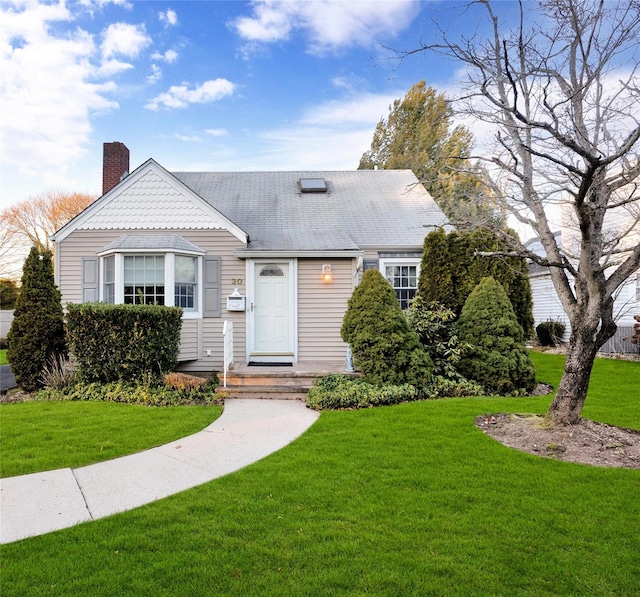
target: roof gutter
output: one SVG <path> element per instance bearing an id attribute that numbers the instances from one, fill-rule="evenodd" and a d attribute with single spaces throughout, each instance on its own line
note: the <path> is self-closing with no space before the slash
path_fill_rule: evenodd
<path id="1" fill-rule="evenodd" d="M 283 250 L 255 250 L 239 249 L 234 251 L 233 255 L 241 259 L 250 258 L 343 258 L 356 258 L 365 254 L 360 250 L 333 250 L 319 251 L 305 250 L 301 251 Z"/>

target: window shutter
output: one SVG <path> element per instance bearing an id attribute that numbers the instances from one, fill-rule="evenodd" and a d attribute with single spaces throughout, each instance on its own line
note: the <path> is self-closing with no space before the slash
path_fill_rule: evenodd
<path id="1" fill-rule="evenodd" d="M 203 313 L 204 317 L 221 317 L 220 278 L 220 257 L 205 257 L 204 262 L 204 308 Z"/>
<path id="2" fill-rule="evenodd" d="M 90 258 L 82 258 L 82 302 L 95 302 L 99 301 L 99 290 L 98 286 L 99 276 L 98 268 L 99 262 L 97 257 L 92 257 Z"/>
<path id="3" fill-rule="evenodd" d="M 363 271 L 365 271 L 371 269 L 379 269 L 379 260 L 377 259 L 365 259 L 363 262 Z"/>

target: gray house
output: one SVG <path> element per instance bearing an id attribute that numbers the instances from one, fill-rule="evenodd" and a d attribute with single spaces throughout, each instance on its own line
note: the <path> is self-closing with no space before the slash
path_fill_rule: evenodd
<path id="1" fill-rule="evenodd" d="M 393 286 L 403 307 L 416 292 L 423 239 L 435 227 L 450 228 L 443 213 L 410 170 L 262 172 L 169 172 L 151 158 L 129 174 L 129 152 L 122 143 L 105 143 L 103 196 L 54 234 L 56 280 L 65 302 L 153 303 L 179 306 L 184 309 L 179 368 L 184 371 L 205 372 L 222 369 L 225 359 L 240 363 L 294 363 L 308 361 L 345 361 L 346 347 L 339 334 L 347 302 L 364 269 L 379 268 Z"/>

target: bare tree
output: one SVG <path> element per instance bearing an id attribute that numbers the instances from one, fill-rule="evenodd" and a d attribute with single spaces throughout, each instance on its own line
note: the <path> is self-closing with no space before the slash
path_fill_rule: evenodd
<path id="1" fill-rule="evenodd" d="M 33 196 L 26 200 L 4 209 L 0 214 L 0 238 L 2 242 L 2 248 L 0 252 L 0 262 L 3 275 L 10 275 L 17 266 L 21 270 L 23 260 L 29 252 L 31 246 L 35 246 L 41 251 L 52 250 L 51 242 L 48 237 L 60 228 L 83 210 L 96 199 L 96 196 L 82 193 L 67 193 L 59 191 L 52 191 Z"/>
<path id="2" fill-rule="evenodd" d="M 519 1 L 519 22 L 512 29 L 504 26 L 489 0 L 470 2 L 468 10 L 483 9 L 490 29 L 485 39 L 476 36 L 453 41 L 441 30 L 441 40 L 405 54 L 434 50 L 464 64 L 468 81 L 461 102 L 465 114 L 494 125 L 496 145 L 492 154 L 481 156 L 492 179 L 492 189 L 515 218 L 535 231 L 545 251 L 544 257 L 529 251 L 517 240 L 496 229 L 512 246 L 511 254 L 522 255 L 549 269 L 553 283 L 572 327 L 566 363 L 560 386 L 546 416 L 551 425 L 569 425 L 580 419 L 597 350 L 616 332 L 612 302 L 617 289 L 640 267 L 640 246 L 638 238 L 640 106 L 640 78 L 637 66 L 640 49 L 640 1 L 606 2 L 602 0 L 549 0 L 538 5 Z M 574 242 L 561 245 L 553 233 L 553 212 L 559 207 L 574 225 Z M 609 225 L 623 209 L 629 216 L 621 226 Z"/>

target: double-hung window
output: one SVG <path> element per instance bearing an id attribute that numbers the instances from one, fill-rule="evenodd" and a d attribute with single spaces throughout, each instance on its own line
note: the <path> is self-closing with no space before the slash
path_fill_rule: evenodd
<path id="1" fill-rule="evenodd" d="M 194 310 L 196 306 L 197 259 L 189 256 L 175 255 L 175 298 L 174 305 L 181 307 L 186 310 Z"/>
<path id="2" fill-rule="evenodd" d="M 417 292 L 420 260 L 408 258 L 388 258 L 380 260 L 380 271 L 394 289 L 400 305 L 403 310 L 407 308 Z"/>
<path id="3" fill-rule="evenodd" d="M 130 304 L 165 305 L 165 255 L 124 255 L 124 304 Z"/>

